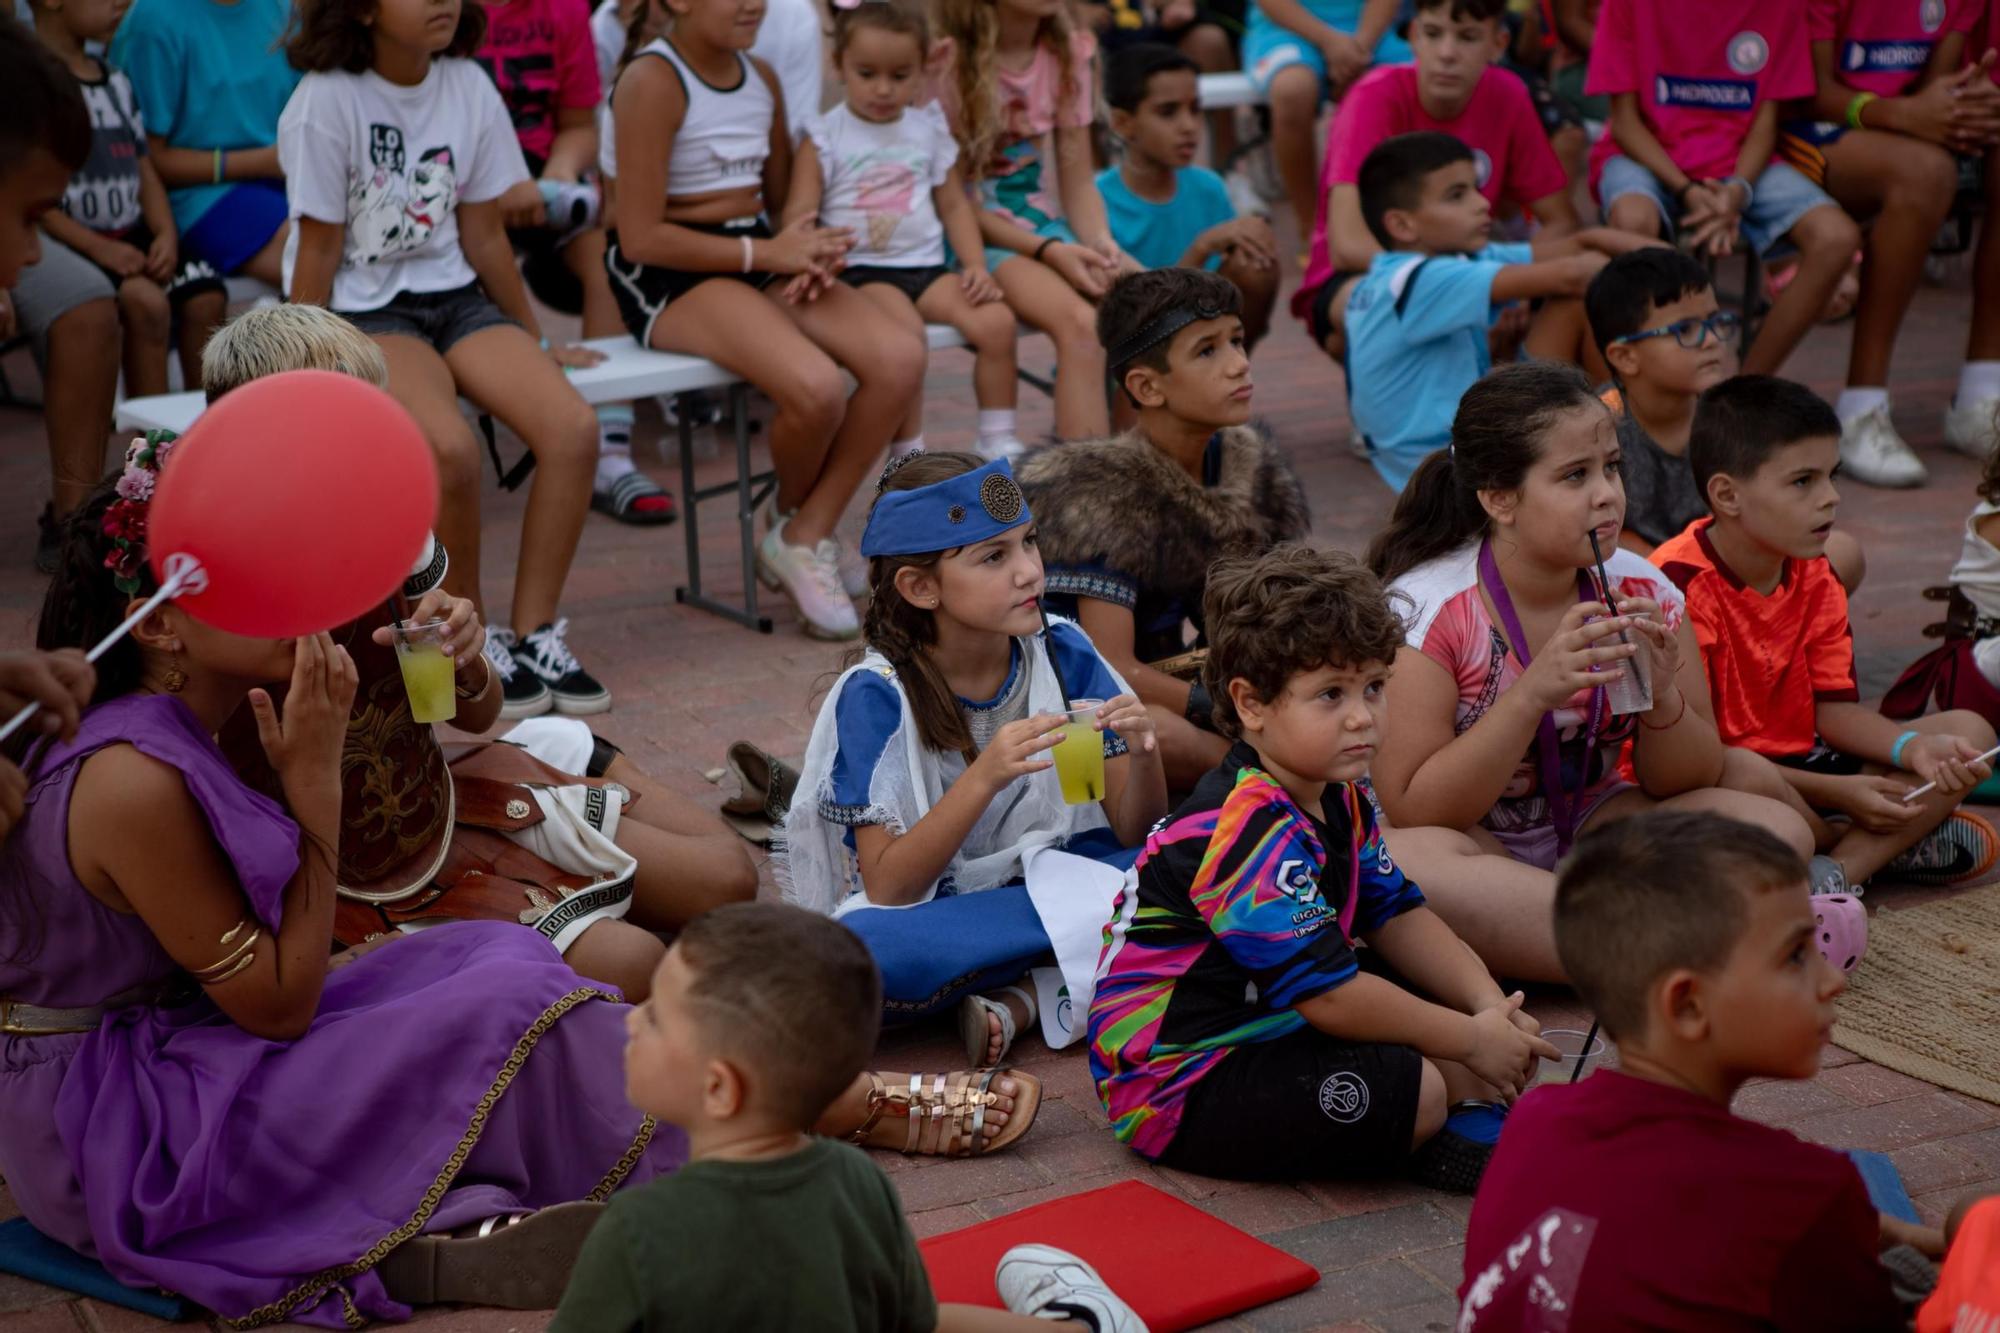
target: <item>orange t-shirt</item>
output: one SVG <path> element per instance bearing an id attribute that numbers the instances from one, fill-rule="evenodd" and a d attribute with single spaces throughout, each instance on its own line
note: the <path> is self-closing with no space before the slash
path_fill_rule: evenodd
<path id="1" fill-rule="evenodd" d="M 1702 519 L 1655 550 L 1649 557 L 1684 594 L 1710 686 L 1718 730 L 1724 745 L 1741 746 L 1772 758 L 1806 755 L 1817 744 L 1816 708 L 1821 702 L 1859 699 L 1846 594 L 1826 559 L 1786 560 L 1778 586 L 1767 596 L 1745 585 L 1718 556 L 1706 534 L 1713 519 Z"/>
<path id="2" fill-rule="evenodd" d="M 1950 1333 L 1954 1330 L 2000 1329 L 2000 1198 L 1989 1198 L 1972 1207 L 1962 1222 L 1943 1265 L 1935 1292 L 1917 1312 L 1916 1333 Z"/>

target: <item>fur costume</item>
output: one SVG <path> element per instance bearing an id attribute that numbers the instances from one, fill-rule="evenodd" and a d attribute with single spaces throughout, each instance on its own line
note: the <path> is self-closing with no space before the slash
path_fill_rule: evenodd
<path id="1" fill-rule="evenodd" d="M 1033 451 L 1018 462 L 1017 477 L 1035 515 L 1044 562 L 1051 567 L 1105 566 L 1123 573 L 1146 591 L 1174 598 L 1198 614 L 1209 566 L 1220 557 L 1260 553 L 1281 542 L 1303 538 L 1311 525 L 1302 485 L 1274 443 L 1257 427 L 1224 428 L 1217 485 L 1206 488 L 1136 431 L 1106 440 L 1053 445 Z"/>

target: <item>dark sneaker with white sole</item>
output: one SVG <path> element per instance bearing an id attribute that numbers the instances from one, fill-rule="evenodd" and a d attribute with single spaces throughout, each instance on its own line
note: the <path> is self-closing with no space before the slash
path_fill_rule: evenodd
<path id="1" fill-rule="evenodd" d="M 554 705 L 554 699 L 546 684 L 531 672 L 522 669 L 517 665 L 514 655 L 515 636 L 511 630 L 489 628 L 484 651 L 489 666 L 501 687 L 503 699 L 500 715 L 503 719 L 518 720 L 547 714 Z"/>
<path id="2" fill-rule="evenodd" d="M 610 692 L 581 666 L 566 645 L 567 618 L 563 618 L 530 631 L 512 650 L 517 669 L 539 681 L 550 693 L 555 711 L 566 716 L 584 716 L 608 711 L 611 706 Z"/>

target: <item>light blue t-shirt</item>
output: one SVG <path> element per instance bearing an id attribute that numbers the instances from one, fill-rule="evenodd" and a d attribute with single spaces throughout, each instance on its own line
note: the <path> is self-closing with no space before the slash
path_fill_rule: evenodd
<path id="1" fill-rule="evenodd" d="M 1358 30 L 1365 0 L 1300 0 L 1312 17 L 1342 33 L 1353 34 Z M 1413 8 L 1406 4 L 1399 6 L 1398 16 L 1381 38 L 1372 54 L 1372 61 L 1378 65 L 1405 63 L 1414 60 L 1414 53 L 1397 30 Z M 1265 13 L 1261 4 L 1251 1 L 1247 17 L 1246 49 L 1253 48 L 1260 50 L 1274 40 L 1290 37 L 1290 32 Z M 1252 62 L 1247 56 L 1243 64 L 1248 69 Z"/>
<path id="2" fill-rule="evenodd" d="M 1148 269 L 1174 267 L 1199 235 L 1213 226 L 1234 220 L 1235 212 L 1222 178 L 1211 170 L 1190 165 L 1176 172 L 1174 198 L 1162 204 L 1139 197 L 1126 186 L 1116 165 L 1099 173 L 1096 181 L 1106 208 L 1111 232 L 1119 247 Z M 1212 270 L 1219 267 L 1223 258 L 1218 254 L 1207 259 L 1203 267 Z"/>
<path id="3" fill-rule="evenodd" d="M 179 148 L 235 150 L 268 147 L 276 143 L 279 116 L 302 75 L 290 67 L 282 49 L 283 36 L 292 17 L 291 0 L 137 0 L 120 24 L 111 46 L 111 60 L 131 81 L 149 133 Z M 206 184 L 169 190 L 176 227 L 185 235 L 230 187 Z"/>
<path id="4" fill-rule="evenodd" d="M 1486 333 L 1496 313 L 1491 301 L 1491 286 L 1501 267 L 1534 262 L 1530 244 L 1492 244 L 1477 253 L 1426 256 L 1406 251 L 1379 252 L 1350 296 L 1346 317 L 1350 408 L 1356 427 L 1371 447 L 1370 458 L 1382 478 L 1399 494 L 1425 456 L 1449 442 L 1451 424 L 1461 395 L 1491 367 Z"/>

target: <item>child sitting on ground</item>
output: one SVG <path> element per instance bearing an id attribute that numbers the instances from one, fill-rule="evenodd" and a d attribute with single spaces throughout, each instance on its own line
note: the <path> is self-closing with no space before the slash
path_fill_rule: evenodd
<path id="1" fill-rule="evenodd" d="M 986 262 L 1018 318 L 1050 336 L 1057 354 L 1054 398 L 1056 439 L 1100 437 L 1109 431 L 1102 350 L 1095 339 L 1092 307 L 1119 273 L 1135 267 L 1113 238 L 1093 175 L 1094 37 L 1073 25 L 1069 5 L 1037 0 L 939 0 L 935 12 L 945 62 L 936 91 L 959 144 L 962 170 L 978 188 Z"/>
<path id="2" fill-rule="evenodd" d="M 1809 388 L 1770 377 L 1744 374 L 1703 393 L 1691 429 L 1688 455 L 1711 514 L 1653 552 L 1651 558 L 1682 592 L 1701 652 L 1723 742 L 1773 759 L 1806 806 L 1850 821 L 1843 830 L 1809 814 L 1817 847 L 1839 865 L 1849 884 L 1860 885 L 1874 875 L 1944 885 L 1964 882 L 1988 870 L 2000 854 L 2000 840 L 1986 821 L 1958 807 L 1991 768 L 1974 760 L 1994 744 L 1994 727 L 1972 712 L 1945 712 L 1900 725 L 1860 704 L 1846 594 L 1824 556 L 1840 499 L 1832 475 L 1839 464 L 1840 420 Z M 1912 802 L 1902 798 L 1919 783 L 1936 783 L 1935 790 Z"/>
<path id="3" fill-rule="evenodd" d="M 785 826 L 784 886 L 791 901 L 840 916 L 866 942 L 882 968 L 888 1008 L 895 1018 L 917 1018 L 959 1003 L 961 1033 L 972 1064 L 996 1065 L 1039 1010 L 1032 994 L 1012 986 L 1055 949 L 1088 955 L 1104 917 L 1087 913 L 1044 922 L 1036 897 L 1093 891 L 1074 865 L 1026 866 L 1031 854 L 1050 846 L 1125 868 L 1151 825 L 1167 811 L 1166 787 L 1151 715 L 1074 624 L 1042 619 L 1043 569 L 1032 516 L 1007 462 L 958 453 L 926 453 L 891 464 L 871 509 L 862 545 L 874 578 L 866 629 L 868 651 L 841 676 L 818 713 Z M 1102 793 L 1072 801 L 1049 754 L 1071 726 L 1101 731 Z"/>
<path id="4" fill-rule="evenodd" d="M 1098 1333 L 1144 1333 L 1144 1326 L 1083 1261 L 1044 1246 L 1018 1247 L 1002 1258 L 995 1283 L 1010 1312 L 937 1303 L 894 1186 L 857 1148 L 812 1135 L 825 1110 L 854 1080 L 877 1042 L 881 1001 L 880 977 L 861 942 L 836 923 L 793 907 L 759 902 L 720 908 L 690 923 L 658 965 L 649 999 L 626 1015 L 625 1094 L 641 1111 L 686 1133 L 689 1163 L 673 1176 L 617 1196 L 590 1232 L 550 1329 L 555 1333 L 682 1328 L 691 1315 L 717 1329 L 788 1329 L 968 1333 L 1046 1330 L 1045 1320 L 1067 1320 Z"/>
<path id="5" fill-rule="evenodd" d="M 1388 856 L 1363 779 L 1383 733 L 1383 686 L 1404 630 L 1380 583 L 1351 556 L 1290 543 L 1259 557 L 1217 563 L 1204 601 L 1211 646 L 1205 672 L 1220 729 L 1237 743 L 1148 842 L 1133 886 L 1122 889 L 1105 943 L 1089 1019 L 1092 1074 L 1118 1139 L 1153 1161 L 1207 1175 L 1288 1180 L 1369 1174 L 1405 1162 L 1423 1182 L 1468 1193 L 1476 1184 L 1510 1104 L 1532 1077 L 1536 1056 L 1556 1056 L 1537 1025 L 1439 918 Z M 1357 940 L 1410 984 L 1357 968 Z"/>
<path id="6" fill-rule="evenodd" d="M 1561 1308 L 1575 1329 L 1641 1328 L 1694 1333 L 1726 1328 L 1878 1331 L 1905 1326 L 1877 1250 L 1908 1235 L 1876 1212 L 1854 1164 L 1842 1154 L 1731 1114 L 1730 1100 L 1752 1078 L 1808 1079 L 1815 1076 L 1845 978 L 1815 947 L 1815 912 L 1801 859 L 1768 833 L 1710 813 L 1657 812 L 1613 824 L 1582 839 L 1560 875 L 1553 926 L 1565 970 L 1618 1049 L 1619 1068 L 1599 1070 L 1577 1085 L 1540 1087 L 1520 1100 L 1481 1186 L 1467 1227 L 1458 1328 L 1466 1333 L 1520 1333 L 1547 1328 L 1546 1311 Z"/>
<path id="7" fill-rule="evenodd" d="M 1217 270 L 1240 290 L 1245 343 L 1253 348 L 1267 332 L 1279 282 L 1276 242 L 1268 217 L 1257 213 L 1238 217 L 1224 181 L 1215 172 L 1192 164 L 1200 143 L 1201 123 L 1197 64 L 1183 53 L 1164 45 L 1134 45 L 1117 50 L 1107 61 L 1105 92 L 1112 130 L 1125 148 L 1121 161 L 1098 174 L 1097 183 L 1117 245 L 1148 270 L 1180 266 Z"/>
<path id="8" fill-rule="evenodd" d="M 1497 62 L 1503 37 L 1504 0 L 1421 0 L 1408 24 L 1414 64 L 1382 65 L 1362 77 L 1342 100 L 1329 136 L 1321 171 L 1308 260 L 1291 308 L 1306 324 L 1314 343 L 1343 363 L 1346 297 L 1382 248 L 1363 219 L 1358 184 L 1360 168 L 1373 147 L 1396 135 L 1425 129 L 1450 134 L 1474 150 L 1476 186 L 1496 212 L 1511 211 L 1531 215 L 1549 240 L 1576 231 L 1578 222 L 1565 172 L 1527 88 Z"/>
<path id="9" fill-rule="evenodd" d="M 977 451 L 986 459 L 1017 456 L 1023 448 L 1016 435 L 1016 322 L 986 264 L 978 214 L 964 188 L 957 145 L 937 104 L 911 105 L 923 88 L 924 55 L 930 48 L 928 22 L 914 0 L 871 0 L 833 13 L 832 60 L 846 100 L 823 115 L 808 115 L 795 159 L 785 222 L 808 216 L 853 234 L 855 241 L 837 278 L 867 295 L 884 313 L 922 339 L 926 322 L 950 325 L 962 333 L 975 352 L 973 386 L 979 409 Z M 922 448 L 923 398 L 919 393 L 893 436 L 891 457 Z M 947 265 L 947 241 L 960 266 L 955 275 Z"/>
<path id="10" fill-rule="evenodd" d="M 2000 449 L 1988 458 L 1977 489 L 1979 499 L 1966 519 L 1959 557 L 1949 575 L 1948 610 L 1941 628 L 1944 642 L 1909 667 L 1884 698 L 1883 712 L 1898 719 L 1921 716 L 1933 701 L 1942 709 L 1967 709 L 2000 729 Z"/>
<path id="11" fill-rule="evenodd" d="M 161 394 L 168 390 L 168 353 L 177 312 L 181 318 L 181 368 L 188 383 L 196 381 L 201 344 L 226 313 L 225 291 L 218 277 L 190 272 L 180 259 L 178 234 L 165 188 L 149 154 L 142 115 L 128 77 L 86 49 L 108 43 L 124 11 L 115 4 L 38 2 L 32 5 L 37 35 L 69 66 L 89 107 L 93 132 L 90 158 L 71 180 L 60 209 L 41 220 L 46 232 L 98 266 L 115 286 L 123 333 L 123 390 L 128 398 Z"/>
<path id="12" fill-rule="evenodd" d="M 1772 159 L 1780 100 L 1811 94 L 1813 83 L 1804 4 L 1774 5 L 1765 0 L 1705 0 L 1691 8 L 1674 0 L 1604 0 L 1595 28 L 1587 91 L 1612 97 L 1611 131 L 1592 150 L 1593 185 L 1610 226 L 1648 237 L 1680 238 L 1689 249 L 1711 257 L 1733 253 L 1740 239 L 1760 255 L 1785 238 L 1801 253 L 1797 274 L 1774 302 L 1743 362 L 1747 372 L 1775 373 L 1814 322 L 1849 266 L 1860 239 L 1855 224 L 1829 196 L 1787 164 Z"/>
<path id="13" fill-rule="evenodd" d="M 1050 608 L 1075 619 L 1104 657 L 1147 706 L 1157 732 L 1170 791 L 1187 791 L 1222 759 L 1229 745 L 1216 731 L 1207 688 L 1151 665 L 1187 652 L 1190 621 L 1200 647 L 1202 606 L 1209 565 L 1220 555 L 1251 555 L 1306 535 L 1311 523 L 1301 485 L 1277 447 L 1250 425 L 1251 370 L 1239 316 L 1239 291 L 1222 275 L 1176 266 L 1130 275 L 1116 282 L 1097 312 L 1100 336 L 1120 388 L 1139 413 L 1135 430 L 1110 440 L 1067 444 L 1032 452 L 1020 464 L 1021 484 L 1036 513 Z"/>
<path id="14" fill-rule="evenodd" d="M 1447 133 L 1420 131 L 1389 138 L 1370 151 L 1358 174 L 1362 219 L 1383 248 L 1349 298 L 1347 363 L 1351 414 L 1379 476 L 1399 493 L 1426 457 L 1447 444 L 1459 397 L 1494 364 L 1488 336 L 1499 306 L 1541 298 L 1521 347 L 1530 358 L 1574 361 L 1585 330 L 1580 297 L 1608 255 L 1637 247 L 1631 239 L 1599 228 L 1531 244 L 1490 244 L 1491 206 L 1480 190 L 1474 150 Z"/>

